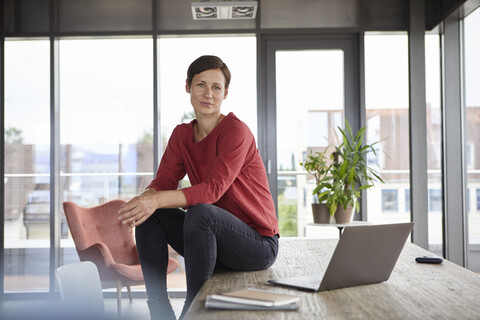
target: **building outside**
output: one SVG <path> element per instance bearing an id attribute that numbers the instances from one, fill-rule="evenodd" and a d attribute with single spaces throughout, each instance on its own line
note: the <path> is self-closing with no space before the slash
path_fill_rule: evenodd
<path id="1" fill-rule="evenodd" d="M 369 163 L 381 174 L 384 184 L 378 183 L 367 192 L 367 220 L 376 223 L 386 223 L 410 221 L 410 193 L 408 109 L 397 109 L 370 109 L 366 111 L 367 125 L 367 142 L 381 141 L 377 144 L 377 157 L 369 159 Z M 292 168 L 279 168 L 280 183 L 279 192 L 279 212 L 289 212 L 284 215 L 291 221 L 282 223 L 286 235 L 299 236 L 315 234 L 307 224 L 313 222 L 311 211 L 312 193 L 316 183 L 313 177 L 305 174 L 298 162 L 311 152 L 322 151 L 327 148 L 330 152 L 335 149 L 331 146 L 338 145 L 338 133 L 333 128 L 340 113 L 337 109 L 327 111 L 309 111 L 309 119 L 315 113 L 323 112 L 328 120 L 328 129 L 324 130 L 326 141 L 321 146 L 309 144 L 292 154 L 292 163 Z M 439 230 L 430 235 L 430 244 L 437 244 L 442 242 L 441 226 L 442 202 L 441 167 L 442 162 L 440 146 L 441 136 L 441 123 L 434 119 L 440 119 L 440 110 L 428 107 L 427 111 L 428 185 L 428 214 L 432 224 L 431 230 Z M 479 145 L 480 136 L 474 132 L 480 127 L 480 107 L 469 107 L 467 111 L 466 120 L 467 134 L 472 140 L 467 142 L 466 159 L 468 180 L 467 197 L 467 208 L 469 215 L 470 230 L 480 230 L 480 149 L 475 147 Z M 480 233 L 470 235 L 470 243 L 480 243 Z"/>

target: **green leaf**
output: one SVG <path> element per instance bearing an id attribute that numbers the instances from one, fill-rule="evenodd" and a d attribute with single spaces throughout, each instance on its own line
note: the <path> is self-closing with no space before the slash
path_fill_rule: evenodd
<path id="1" fill-rule="evenodd" d="M 375 185 L 364 185 L 358 188 L 360 189 L 357 190 L 362 190 L 367 189 L 374 186 Z"/>

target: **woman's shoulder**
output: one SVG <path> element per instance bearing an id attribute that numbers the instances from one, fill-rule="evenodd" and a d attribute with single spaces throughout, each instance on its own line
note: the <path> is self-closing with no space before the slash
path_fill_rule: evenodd
<path id="1" fill-rule="evenodd" d="M 253 134 L 247 124 L 238 118 L 232 113 L 229 113 L 220 124 L 224 123 L 219 131 L 220 136 L 230 137 L 236 137 L 239 139 L 253 139 Z"/>
<path id="2" fill-rule="evenodd" d="M 175 126 L 170 136 L 169 141 L 173 143 L 173 142 L 178 143 L 185 140 L 192 139 L 191 138 L 193 134 L 192 127 L 192 123 L 183 123 Z"/>
<path id="3" fill-rule="evenodd" d="M 249 127 L 232 112 L 231 112 L 224 118 L 226 130 L 227 128 L 229 131 L 233 129 L 245 131 L 251 132 L 250 131 Z"/>
<path id="4" fill-rule="evenodd" d="M 196 120 L 192 120 L 191 122 L 187 123 L 183 123 L 176 125 L 176 127 L 174 129 L 172 134 L 182 134 L 191 133 L 193 124 Z"/>

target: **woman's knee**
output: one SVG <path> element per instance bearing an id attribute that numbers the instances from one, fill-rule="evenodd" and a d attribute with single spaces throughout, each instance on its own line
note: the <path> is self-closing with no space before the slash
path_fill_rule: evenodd
<path id="1" fill-rule="evenodd" d="M 175 221 L 179 219 L 178 213 L 176 211 L 168 209 L 157 209 L 152 215 L 141 224 L 135 227 L 137 233 L 141 233 L 148 234 L 152 232 L 158 232 L 167 228 L 179 223 Z"/>
<path id="2" fill-rule="evenodd" d="M 158 218 L 160 217 L 159 213 L 161 210 L 162 209 L 157 209 L 156 211 L 141 224 L 137 226 L 136 225 L 136 230 L 142 230 L 147 229 L 154 228 L 156 225 L 161 224 Z"/>
<path id="3" fill-rule="evenodd" d="M 190 207 L 187 211 L 185 217 L 185 227 L 187 228 L 191 226 L 197 227 L 200 226 L 208 226 L 212 224 L 215 213 L 214 214 L 216 207 L 209 204 L 198 204 Z"/>
<path id="4" fill-rule="evenodd" d="M 135 227 L 135 236 L 137 243 L 137 247 L 147 244 L 158 244 L 166 241 L 180 253 L 183 252 L 183 230 L 184 214 L 183 210 L 177 209 L 158 209 L 146 220 L 141 224 Z"/>

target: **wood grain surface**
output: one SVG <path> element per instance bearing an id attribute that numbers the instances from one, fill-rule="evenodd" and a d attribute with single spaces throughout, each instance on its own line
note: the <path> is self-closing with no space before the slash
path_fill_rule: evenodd
<path id="1" fill-rule="evenodd" d="M 480 276 L 447 260 L 440 265 L 416 263 L 415 257 L 425 255 L 427 251 L 411 243 L 406 244 L 389 280 L 382 283 L 314 293 L 268 285 L 267 280 L 276 278 L 305 275 L 324 272 L 338 240 L 334 239 L 329 240 L 298 238 L 281 238 L 279 255 L 274 265 L 267 270 L 252 272 L 236 272 L 225 270 L 219 270 L 204 284 L 183 320 L 214 319 L 226 319 L 230 320 L 241 319 L 357 319 L 480 319 Z M 237 290 L 245 288 L 253 288 L 300 296 L 299 311 L 230 311 L 205 309 L 205 300 L 207 295 Z"/>

